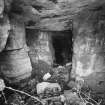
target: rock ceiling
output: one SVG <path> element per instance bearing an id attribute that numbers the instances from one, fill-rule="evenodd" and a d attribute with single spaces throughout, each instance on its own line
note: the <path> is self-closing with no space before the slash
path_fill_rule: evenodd
<path id="1" fill-rule="evenodd" d="M 12 12 L 12 15 L 16 17 L 17 19 L 24 20 L 27 25 L 28 23 L 27 28 L 39 29 L 53 31 L 69 30 L 72 26 L 72 22 L 77 15 L 87 10 L 92 11 L 98 11 L 105 8 L 104 6 L 105 2 L 105 0 L 5 0 L 7 1 L 6 3 L 7 9 L 11 15 Z"/>

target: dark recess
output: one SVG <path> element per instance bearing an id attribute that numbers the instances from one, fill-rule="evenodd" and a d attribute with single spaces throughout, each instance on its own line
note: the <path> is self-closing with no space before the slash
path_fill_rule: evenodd
<path id="1" fill-rule="evenodd" d="M 72 60 L 72 35 L 73 35 L 71 30 L 66 31 L 54 32 L 53 33 L 54 35 L 52 37 L 52 41 L 55 52 L 55 61 L 54 62 L 55 64 L 64 65 Z"/>

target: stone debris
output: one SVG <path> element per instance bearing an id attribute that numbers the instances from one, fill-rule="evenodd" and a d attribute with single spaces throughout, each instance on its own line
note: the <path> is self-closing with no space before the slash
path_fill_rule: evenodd
<path id="1" fill-rule="evenodd" d="M 53 90 L 51 89 L 57 88 L 60 92 L 61 90 L 61 88 L 59 84 L 57 83 L 53 83 L 45 82 L 41 82 L 43 83 L 38 83 L 36 87 L 37 91 L 37 95 L 38 94 L 44 93 L 45 89 L 48 89 L 46 88 Z"/>
<path id="2" fill-rule="evenodd" d="M 50 73 L 46 73 L 43 77 L 43 79 L 44 81 L 49 79 L 51 76 L 51 74 Z"/>
<path id="3" fill-rule="evenodd" d="M 5 84 L 3 79 L 0 79 L 0 91 L 3 91 L 5 87 Z"/>

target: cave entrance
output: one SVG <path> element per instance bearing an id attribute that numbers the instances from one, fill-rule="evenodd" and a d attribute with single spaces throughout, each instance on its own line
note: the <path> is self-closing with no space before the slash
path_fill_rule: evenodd
<path id="1" fill-rule="evenodd" d="M 52 37 L 52 41 L 53 47 L 55 51 L 55 57 L 54 64 L 57 65 L 65 65 L 67 63 L 72 61 L 72 45 L 73 47 L 72 42 L 72 38 L 73 34 L 71 30 L 67 31 L 54 32 L 54 35 Z"/>

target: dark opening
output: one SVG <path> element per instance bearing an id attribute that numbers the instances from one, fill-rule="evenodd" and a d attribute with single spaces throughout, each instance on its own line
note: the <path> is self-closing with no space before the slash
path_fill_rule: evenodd
<path id="1" fill-rule="evenodd" d="M 52 37 L 52 41 L 55 52 L 55 61 L 54 62 L 55 64 L 64 65 L 67 63 L 72 61 L 72 31 L 70 30 L 71 31 L 66 31 L 54 32 L 54 35 Z"/>

